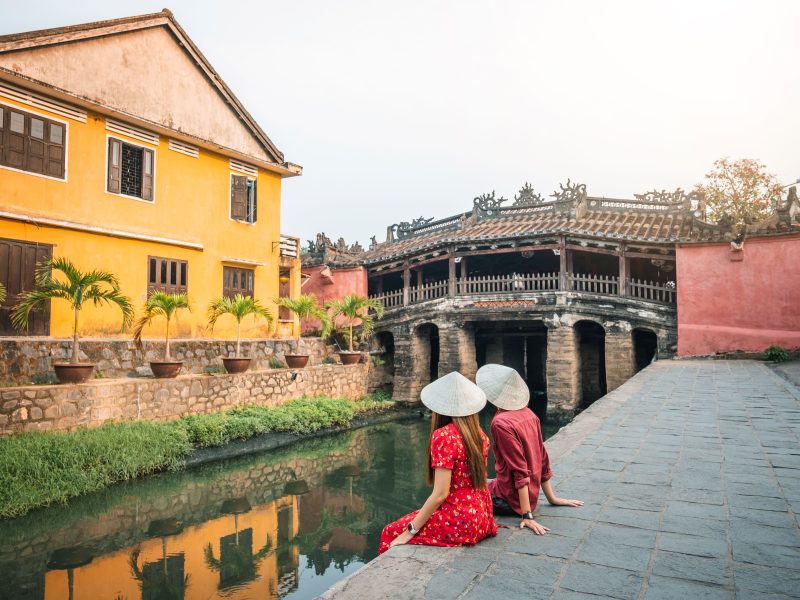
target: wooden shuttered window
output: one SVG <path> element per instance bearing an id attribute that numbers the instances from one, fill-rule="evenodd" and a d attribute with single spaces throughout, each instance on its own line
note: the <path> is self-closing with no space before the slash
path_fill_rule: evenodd
<path id="1" fill-rule="evenodd" d="M 66 126 L 62 123 L 6 105 L 0 105 L 0 164 L 17 169 L 61 179 L 65 178 L 66 152 Z"/>
<path id="2" fill-rule="evenodd" d="M 21 293 L 35 289 L 35 276 L 37 265 L 52 257 L 52 245 L 8 239 L 0 239 L 0 282 L 6 289 L 7 293 L 5 301 L 0 304 L 0 335 L 50 335 L 50 301 L 46 302 L 43 306 L 32 311 L 27 331 L 18 331 L 11 324 L 10 316 Z"/>
<path id="3" fill-rule="evenodd" d="M 163 291 L 169 293 L 188 293 L 188 261 L 150 256 L 148 259 L 148 295 L 154 291 Z"/>
<path id="4" fill-rule="evenodd" d="M 115 138 L 109 138 L 107 157 L 107 192 L 140 198 L 147 201 L 152 201 L 154 197 L 154 185 L 155 155 L 152 149 L 130 144 Z"/>
<path id="5" fill-rule="evenodd" d="M 249 178 L 247 176 L 231 175 L 231 194 L 230 215 L 232 219 L 250 223 L 256 222 L 257 216 L 257 183 L 255 179 Z"/>
<path id="6" fill-rule="evenodd" d="M 233 298 L 237 293 L 245 296 L 254 297 L 254 270 L 248 269 L 224 266 L 223 269 L 223 296 Z"/>

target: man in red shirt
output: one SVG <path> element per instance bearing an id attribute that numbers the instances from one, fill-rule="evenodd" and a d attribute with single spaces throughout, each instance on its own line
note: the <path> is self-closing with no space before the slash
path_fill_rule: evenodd
<path id="1" fill-rule="evenodd" d="M 488 482 L 493 501 L 495 514 L 522 516 L 520 528 L 527 527 L 539 535 L 544 535 L 549 529 L 536 522 L 533 516 L 541 488 L 551 506 L 582 506 L 584 501 L 559 498 L 553 491 L 550 481 L 551 471 L 538 417 L 528 408 L 529 396 L 528 386 L 515 369 L 495 364 L 488 364 L 479 369 L 476 376 L 476 382 L 486 395 L 488 401 L 497 406 L 497 412 L 491 423 L 496 478 Z"/>

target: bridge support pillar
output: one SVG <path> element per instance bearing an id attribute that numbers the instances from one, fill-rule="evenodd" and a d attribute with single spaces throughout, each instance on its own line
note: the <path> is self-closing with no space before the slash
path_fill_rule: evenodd
<path id="1" fill-rule="evenodd" d="M 477 363 L 475 345 L 475 334 L 470 324 L 447 323 L 440 326 L 440 359 L 438 369 L 438 373 L 440 377 L 452 371 L 457 371 L 474 382 L 477 369 Z"/>
<path id="2" fill-rule="evenodd" d="M 571 326 L 562 325 L 549 328 L 547 340 L 547 362 L 546 366 L 547 386 L 548 410 L 561 411 L 572 411 L 576 408 L 579 397 L 579 364 L 575 331 Z"/>
<path id="3" fill-rule="evenodd" d="M 607 331 L 605 339 L 605 359 L 607 391 L 610 392 L 620 386 L 635 374 L 635 362 L 632 335 L 630 331 Z"/>

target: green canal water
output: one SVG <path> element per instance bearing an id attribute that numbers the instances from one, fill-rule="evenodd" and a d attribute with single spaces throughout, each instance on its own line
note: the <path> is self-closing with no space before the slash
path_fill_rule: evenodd
<path id="1" fill-rule="evenodd" d="M 108 599 L 115 600 L 312 598 L 375 557 L 383 525 L 421 506 L 430 491 L 425 481 L 429 420 L 416 420 L 381 424 L 296 444 L 287 448 L 121 484 L 65 505 L 38 511 L 20 519 L 0 522 L 0 599 Z M 488 432 L 488 414 L 481 417 Z M 556 429 L 545 428 L 546 438 Z M 490 454 L 490 474 L 493 474 L 493 458 Z"/>

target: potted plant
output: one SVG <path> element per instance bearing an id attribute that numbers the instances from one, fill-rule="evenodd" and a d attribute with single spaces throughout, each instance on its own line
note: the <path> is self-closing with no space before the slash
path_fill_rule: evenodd
<path id="1" fill-rule="evenodd" d="M 14 326 L 21 330 L 27 329 L 31 311 L 52 299 L 63 299 L 69 302 L 73 311 L 73 340 L 69 363 L 57 363 L 53 365 L 58 380 L 62 383 L 80 383 L 86 381 L 93 373 L 94 363 L 80 363 L 79 330 L 79 316 L 84 304 L 89 301 L 96 306 L 104 304 L 116 304 L 122 312 L 123 318 L 122 326 L 123 330 L 129 325 L 133 318 L 134 312 L 130 299 L 120 292 L 118 279 L 112 273 L 100 270 L 81 272 L 68 258 L 56 257 L 40 263 L 36 268 L 35 289 L 22 294 L 19 302 L 13 311 L 11 319 Z M 57 279 L 53 277 L 54 270 L 63 273 L 64 279 Z"/>
<path id="2" fill-rule="evenodd" d="M 169 329 L 172 318 L 179 309 L 189 307 L 187 294 L 183 293 L 174 294 L 161 291 L 153 291 L 144 304 L 143 313 L 139 320 L 135 323 L 133 333 L 134 341 L 139 349 L 142 350 L 142 333 L 145 326 L 149 325 L 155 317 L 162 316 L 166 319 L 165 348 L 163 360 L 159 361 L 150 361 L 151 370 L 156 378 L 173 378 L 177 376 L 183 363 L 182 361 L 172 361 L 170 353 Z"/>
<path id="3" fill-rule="evenodd" d="M 241 373 L 246 371 L 249 367 L 252 358 L 241 357 L 240 350 L 240 334 L 241 322 L 244 317 L 252 314 L 254 318 L 263 317 L 269 324 L 274 320 L 268 309 L 249 296 L 244 296 L 237 293 L 233 298 L 223 297 L 210 304 L 208 312 L 208 321 L 212 331 L 218 319 L 224 315 L 231 315 L 236 319 L 237 325 L 236 357 L 222 357 L 225 368 L 228 373 Z"/>
<path id="4" fill-rule="evenodd" d="M 342 351 L 338 353 L 343 364 L 355 364 L 360 361 L 361 353 L 353 350 L 353 328 L 357 321 L 360 321 L 362 329 L 362 341 L 370 336 L 374 327 L 374 319 L 382 319 L 384 312 L 384 306 L 378 301 L 354 294 L 350 294 L 339 300 L 330 301 L 326 306 L 331 312 L 330 317 L 332 323 L 336 323 L 337 317 L 342 316 L 345 320 L 345 325 L 348 329 L 348 351 Z M 374 318 L 368 311 L 374 310 Z"/>
<path id="5" fill-rule="evenodd" d="M 275 301 L 279 306 L 287 309 L 297 315 L 300 319 L 312 317 L 316 318 L 321 322 L 322 328 L 320 335 L 323 338 L 330 334 L 331 324 L 327 314 L 319 305 L 315 296 L 311 295 L 301 295 L 296 298 L 281 297 Z M 288 368 L 302 368 L 307 365 L 309 358 L 309 354 L 284 354 Z"/>

